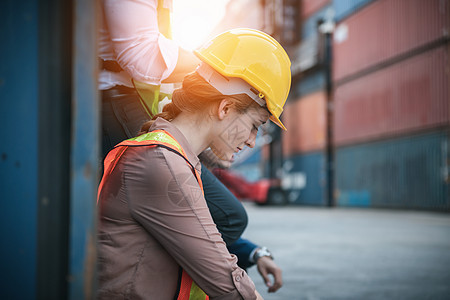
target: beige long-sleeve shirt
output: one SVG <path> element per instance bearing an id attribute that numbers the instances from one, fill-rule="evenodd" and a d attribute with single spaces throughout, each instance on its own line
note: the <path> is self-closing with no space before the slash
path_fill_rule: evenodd
<path id="1" fill-rule="evenodd" d="M 100 70 L 99 77 L 99 89 L 105 90 L 117 85 L 132 87 L 131 77 L 140 82 L 153 85 L 158 85 L 172 73 L 177 63 L 179 50 L 178 44 L 160 33 L 157 16 L 158 12 L 158 0 L 101 0 L 100 28 L 98 48 L 100 59 L 117 61 L 122 68 L 123 72 L 113 72 L 106 70 Z M 172 0 L 163 0 L 162 4 L 164 8 L 172 9 Z"/>
<path id="2" fill-rule="evenodd" d="M 200 187 L 188 164 L 181 156 L 162 147 L 129 147 L 124 154 L 104 185 L 99 198 L 100 212 L 98 265 L 99 263 L 99 287 L 98 298 L 103 299 L 173 299 L 176 292 L 180 266 L 186 271 L 197 284 L 201 288 L 213 299 L 256 299 L 254 284 L 245 272 L 236 265 L 237 258 L 229 253 L 211 217 Z M 184 150 L 190 163 L 200 172 L 200 163 L 185 137 L 175 126 L 163 119 L 157 119 L 150 130 L 163 129 L 170 133 L 178 142 Z"/>

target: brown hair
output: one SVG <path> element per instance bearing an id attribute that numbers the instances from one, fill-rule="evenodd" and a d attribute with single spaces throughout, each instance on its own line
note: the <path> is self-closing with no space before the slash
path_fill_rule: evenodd
<path id="1" fill-rule="evenodd" d="M 147 133 L 156 118 L 161 117 L 171 122 L 180 112 L 195 112 L 204 111 L 206 115 L 214 105 L 218 105 L 224 98 L 224 95 L 208 83 L 196 72 L 193 72 L 185 76 L 181 88 L 175 90 L 173 93 L 171 102 L 165 105 L 162 112 L 156 115 L 149 121 L 143 124 L 138 135 Z M 234 108 L 239 112 L 244 113 L 253 105 L 259 105 L 246 94 L 237 94 L 239 95 L 226 96 L 234 100 Z"/>

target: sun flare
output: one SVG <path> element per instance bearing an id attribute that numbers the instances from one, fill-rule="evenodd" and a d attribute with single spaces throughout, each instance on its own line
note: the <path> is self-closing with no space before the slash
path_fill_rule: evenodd
<path id="1" fill-rule="evenodd" d="M 225 12 L 225 7 L 229 0 L 173 0 L 173 39 L 181 46 L 186 49 L 191 50 L 195 49 L 205 43 L 214 28 L 223 17 Z"/>

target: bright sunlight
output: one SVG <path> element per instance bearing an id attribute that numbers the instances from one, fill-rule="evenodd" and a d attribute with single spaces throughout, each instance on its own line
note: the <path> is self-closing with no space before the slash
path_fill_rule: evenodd
<path id="1" fill-rule="evenodd" d="M 182 47 L 189 50 L 192 50 L 197 48 L 206 42 L 211 32 L 223 17 L 225 12 L 225 7 L 229 0 L 173 0 L 173 39 Z"/>

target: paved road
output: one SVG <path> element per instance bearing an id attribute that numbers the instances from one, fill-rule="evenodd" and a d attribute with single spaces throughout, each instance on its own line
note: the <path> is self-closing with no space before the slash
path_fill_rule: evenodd
<path id="1" fill-rule="evenodd" d="M 269 295 L 255 267 L 249 269 L 249 274 L 254 280 L 257 288 L 266 300 L 275 299 L 302 299 L 310 300 L 335 299 L 340 300 L 405 299 L 450 299 L 450 214 L 439 213 L 383 210 L 310 208 L 294 206 L 288 206 L 279 208 L 259 207 L 251 203 L 245 204 L 249 217 L 249 225 L 243 236 L 270 247 L 275 256 L 276 263 L 283 268 L 284 286 L 276 293 Z"/>

